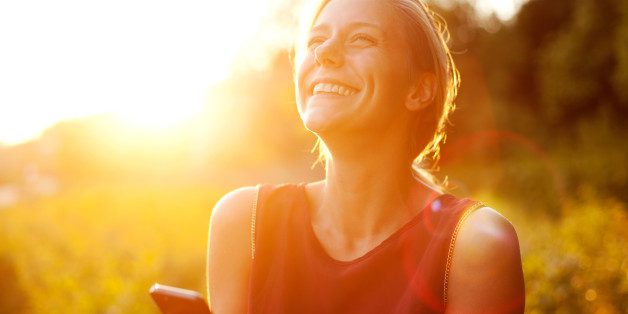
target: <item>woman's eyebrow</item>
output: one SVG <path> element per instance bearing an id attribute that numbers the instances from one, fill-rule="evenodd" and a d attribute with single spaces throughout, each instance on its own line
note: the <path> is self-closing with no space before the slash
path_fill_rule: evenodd
<path id="1" fill-rule="evenodd" d="M 367 29 L 369 30 L 369 34 L 373 35 L 382 39 L 382 40 L 386 38 L 386 31 L 379 25 L 366 22 L 353 22 L 348 25 L 348 30 L 353 31 L 359 29 Z"/>
<path id="2" fill-rule="evenodd" d="M 329 26 L 326 24 L 320 24 L 315 26 L 314 26 L 310 29 L 310 33 L 317 32 L 324 32 L 329 30 Z"/>
<path id="3" fill-rule="evenodd" d="M 349 23 L 348 27 L 353 28 L 365 27 L 370 28 L 376 29 L 381 32 L 383 32 L 383 30 L 381 26 L 376 24 L 365 22 L 351 22 L 353 23 Z"/>
<path id="4" fill-rule="evenodd" d="M 345 27 L 351 30 L 359 28 L 369 28 L 374 30 L 381 34 L 383 36 L 385 33 L 381 26 L 379 25 L 367 22 L 352 22 L 348 24 Z M 324 32 L 329 31 L 330 27 L 328 24 L 320 24 L 312 27 L 310 30 L 311 33 L 316 32 Z"/>

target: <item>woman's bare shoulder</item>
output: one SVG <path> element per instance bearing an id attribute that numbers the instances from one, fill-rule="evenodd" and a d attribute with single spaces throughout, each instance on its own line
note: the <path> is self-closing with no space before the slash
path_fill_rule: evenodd
<path id="1" fill-rule="evenodd" d="M 525 292 L 518 238 L 513 225 L 504 217 L 496 211 L 488 207 L 483 207 L 470 214 L 461 226 L 454 249 L 449 280 L 448 299 L 448 311 L 459 313 L 522 313 L 524 308 Z"/>
<path id="2" fill-rule="evenodd" d="M 208 250 L 208 282 L 207 282 L 210 305 L 214 312 L 240 313 L 246 311 L 246 301 L 251 259 L 250 250 L 251 246 L 250 241 L 251 237 L 250 232 L 251 216 L 257 193 L 255 187 L 243 187 L 232 191 L 223 196 L 216 204 L 211 214 Z"/>
<path id="3" fill-rule="evenodd" d="M 463 223 L 459 232 L 457 250 L 468 252 L 484 253 L 472 256 L 480 258 L 484 255 L 494 253 L 503 254 L 503 250 L 519 253 L 518 238 L 514 227 L 511 222 L 495 210 L 489 207 L 481 207 L 470 214 L 464 223 Z"/>
<path id="4" fill-rule="evenodd" d="M 247 262 L 249 257 L 248 252 L 250 245 L 250 233 L 252 213 L 253 208 L 257 194 L 255 187 L 243 187 L 234 190 L 226 194 L 217 202 L 212 211 L 210 221 L 209 244 L 209 261 L 217 261 L 221 263 L 227 258 L 227 263 L 232 263 L 236 260 L 243 260 Z M 220 248 L 229 248 L 228 252 L 221 251 Z"/>
<path id="5" fill-rule="evenodd" d="M 249 223 L 250 216 L 252 207 L 257 196 L 256 187 L 250 186 L 246 186 L 231 191 L 224 195 L 215 205 L 211 215 L 211 221 L 215 221 L 222 224 L 234 224 L 238 225 L 244 222 Z"/>

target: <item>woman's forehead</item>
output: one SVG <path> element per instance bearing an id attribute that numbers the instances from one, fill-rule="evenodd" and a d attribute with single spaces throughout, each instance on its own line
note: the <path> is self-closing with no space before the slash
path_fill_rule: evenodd
<path id="1" fill-rule="evenodd" d="M 334 0 L 328 2 L 322 9 L 316 20 L 314 21 L 312 29 L 327 25 L 353 25 L 358 24 L 374 26 L 383 30 L 388 29 L 396 18 L 388 0 Z"/>

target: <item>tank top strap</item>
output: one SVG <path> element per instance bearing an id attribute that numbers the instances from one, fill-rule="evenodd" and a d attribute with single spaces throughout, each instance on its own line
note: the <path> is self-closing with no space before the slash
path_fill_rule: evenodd
<path id="1" fill-rule="evenodd" d="M 474 211 L 484 206 L 483 203 L 467 198 L 458 198 L 452 195 L 447 194 L 432 204 L 429 210 L 424 211 L 423 223 L 425 227 L 430 232 L 432 238 L 425 252 L 422 268 L 431 270 L 419 276 L 422 282 L 426 283 L 430 287 L 425 287 L 424 301 L 436 312 L 444 311 L 447 300 L 447 293 L 449 277 L 453 255 L 453 251 L 457 238 L 459 230 L 468 216 Z"/>
<path id="2" fill-rule="evenodd" d="M 258 247 L 264 238 L 268 238 L 267 232 L 275 233 L 285 227 L 295 201 L 297 189 L 295 184 L 282 184 L 278 185 L 270 184 L 258 184 L 257 187 L 256 199 L 253 206 L 251 217 L 251 255 L 254 260 Z"/>
<path id="3" fill-rule="evenodd" d="M 297 209 L 302 205 L 297 184 L 258 184 L 257 201 L 255 212 L 255 232 L 251 237 L 254 253 L 251 265 L 251 277 L 249 283 L 249 313 L 262 311 L 266 313 L 273 313 L 273 309 L 266 307 L 264 296 L 269 294 L 277 283 L 282 282 L 286 273 L 282 272 L 290 265 L 290 248 L 295 240 L 291 234 L 295 227 L 301 225 L 302 216 Z"/>
<path id="4" fill-rule="evenodd" d="M 459 231 L 469 215 L 474 211 L 480 208 L 486 206 L 481 202 L 466 199 L 461 211 L 459 211 L 456 221 L 455 227 L 452 230 L 447 253 L 447 257 L 445 265 L 445 272 L 443 282 L 443 300 L 446 305 L 448 298 L 448 290 L 449 276 L 451 269 L 452 262 L 455 244 L 456 243 Z"/>

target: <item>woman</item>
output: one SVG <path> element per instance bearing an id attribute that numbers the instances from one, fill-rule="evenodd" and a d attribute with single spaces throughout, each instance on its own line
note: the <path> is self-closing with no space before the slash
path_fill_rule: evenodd
<path id="1" fill-rule="evenodd" d="M 305 127 L 317 135 L 324 150 L 326 173 L 324 181 L 305 184 L 265 185 L 238 189 L 224 196 L 213 209 L 208 254 L 208 289 L 212 310 L 217 314 L 250 312 L 281 313 L 496 313 L 523 312 L 524 287 L 517 236 L 510 223 L 493 210 L 469 199 L 458 199 L 441 191 L 417 165 L 437 154 L 447 116 L 452 109 L 458 81 L 457 73 L 433 14 L 418 0 L 323 0 L 305 35 L 295 48 L 295 80 L 298 108 Z"/>

